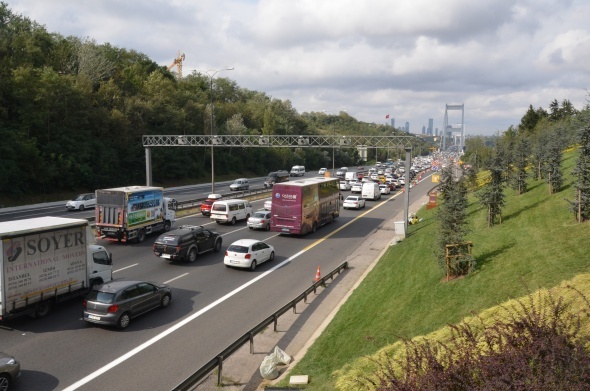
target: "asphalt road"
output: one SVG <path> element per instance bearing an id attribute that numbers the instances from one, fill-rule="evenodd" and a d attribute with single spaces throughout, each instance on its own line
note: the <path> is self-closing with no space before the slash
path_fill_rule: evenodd
<path id="1" fill-rule="evenodd" d="M 130 244 L 101 241 L 113 254 L 115 277 L 143 279 L 167 283 L 174 289 L 171 307 L 156 310 L 132 321 L 128 329 L 122 331 L 86 324 L 81 318 L 81 299 L 59 304 L 45 319 L 22 318 L 0 324 L 1 350 L 16 356 L 22 363 L 22 375 L 14 391 L 33 390 L 170 390 L 240 336 L 309 287 L 318 266 L 325 271 L 333 270 L 378 226 L 403 210 L 403 197 L 391 195 L 376 201 L 367 201 L 367 209 L 359 211 L 343 210 L 335 223 L 321 228 L 315 233 L 302 237 L 281 236 L 271 232 L 247 230 L 244 221 L 232 226 L 217 225 L 201 215 L 178 219 L 177 224 L 207 225 L 223 234 L 222 252 L 202 255 L 192 264 L 168 262 L 154 256 L 150 247 L 157 235 L 139 244 Z M 276 248 L 275 262 L 262 264 L 255 272 L 224 268 L 223 252 L 231 242 L 246 237 L 262 239 Z M 412 189 L 410 199 L 419 198 L 433 186 L 425 181 Z M 255 209 L 263 207 L 261 200 L 253 202 Z M 79 214 L 63 211 L 65 215 Z"/>

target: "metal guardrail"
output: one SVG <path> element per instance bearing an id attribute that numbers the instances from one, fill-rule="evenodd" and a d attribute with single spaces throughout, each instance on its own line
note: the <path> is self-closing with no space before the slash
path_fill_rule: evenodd
<path id="1" fill-rule="evenodd" d="M 272 191 L 272 188 L 269 189 L 265 188 L 263 189 L 258 189 L 242 191 L 234 191 L 230 193 L 225 194 L 221 194 L 221 200 L 226 199 L 245 198 L 258 195 L 269 193 Z M 183 201 L 177 201 L 177 210 L 181 210 L 196 207 L 200 207 L 202 202 L 207 198 L 199 198 L 199 199 Z"/>
<path id="2" fill-rule="evenodd" d="M 325 286 L 325 283 L 328 279 L 333 280 L 336 274 L 340 274 L 343 270 L 348 268 L 348 262 L 344 262 L 317 282 L 316 282 L 295 298 L 247 332 L 210 360 L 181 383 L 175 387 L 172 391 L 189 391 L 195 386 L 212 371 L 217 368 L 218 369 L 217 380 L 217 385 L 221 386 L 223 362 L 248 342 L 250 343 L 250 354 L 254 354 L 254 337 L 265 329 L 269 324 L 274 323 L 274 331 L 277 331 L 278 318 L 292 308 L 296 314 L 296 306 L 302 299 L 307 304 L 307 296 L 316 292 L 319 286 Z"/>

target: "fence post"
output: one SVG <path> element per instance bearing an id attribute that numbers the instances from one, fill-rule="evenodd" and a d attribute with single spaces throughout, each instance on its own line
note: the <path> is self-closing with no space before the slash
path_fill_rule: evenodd
<path id="1" fill-rule="evenodd" d="M 222 385 L 221 381 L 223 364 L 223 356 L 218 356 L 218 378 L 217 385 L 220 386 Z"/>

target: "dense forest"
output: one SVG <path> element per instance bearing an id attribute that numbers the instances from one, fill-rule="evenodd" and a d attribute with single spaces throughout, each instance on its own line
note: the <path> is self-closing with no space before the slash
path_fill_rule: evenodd
<path id="1" fill-rule="evenodd" d="M 98 44 L 90 38 L 66 37 L 46 31 L 45 27 L 11 11 L 6 3 L 0 2 L 0 180 L 4 185 L 0 197 L 0 205 L 7 206 L 20 198 L 35 195 L 45 196 L 134 184 L 145 184 L 145 154 L 141 139 L 142 135 L 191 134 L 210 134 L 213 127 L 215 134 L 274 134 L 278 135 L 329 134 L 397 135 L 403 133 L 388 126 L 359 122 L 345 112 L 332 115 L 321 112 L 298 113 L 288 100 L 275 99 L 264 93 L 240 88 L 232 79 L 194 72 L 181 78 L 141 53 L 104 44 Z M 311 168 L 332 166 L 332 151 L 315 148 L 220 148 L 215 151 L 215 177 L 264 175 L 273 169 L 289 169 L 293 164 L 304 164 Z M 157 186 L 210 181 L 210 152 L 208 148 L 155 148 L 152 152 L 153 181 Z M 358 161 L 358 152 L 352 149 L 337 149 L 335 160 L 336 166 L 355 165 Z M 416 141 L 420 153 L 428 153 L 428 148 L 418 137 Z M 376 151 L 383 160 L 388 151 Z"/>

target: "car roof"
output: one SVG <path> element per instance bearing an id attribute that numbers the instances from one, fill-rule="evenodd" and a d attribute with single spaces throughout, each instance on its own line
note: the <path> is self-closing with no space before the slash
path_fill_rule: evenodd
<path id="1" fill-rule="evenodd" d="M 206 229 L 202 226 L 183 225 L 173 230 L 172 230 L 160 235 L 157 240 L 158 240 L 162 237 L 168 236 L 183 235 L 190 232 L 203 230 Z"/>
<path id="2" fill-rule="evenodd" d="M 112 280 L 107 282 L 93 288 L 102 292 L 115 293 L 130 286 L 140 283 L 146 282 L 150 283 L 149 281 L 133 280 Z"/>
<path id="3" fill-rule="evenodd" d="M 244 246 L 248 247 L 258 242 L 261 242 L 261 240 L 255 239 L 241 239 L 232 243 L 231 245 Z"/>

